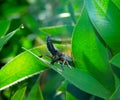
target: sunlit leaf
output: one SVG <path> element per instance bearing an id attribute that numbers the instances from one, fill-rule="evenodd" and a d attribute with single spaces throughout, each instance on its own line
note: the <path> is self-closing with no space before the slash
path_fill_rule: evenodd
<path id="1" fill-rule="evenodd" d="M 66 66 L 64 68 L 64 72 L 63 69 L 62 70 L 61 65 L 56 64 L 54 65 L 50 65 L 49 62 L 43 60 L 43 62 L 49 66 L 52 66 L 50 67 L 61 75 L 67 80 L 78 88 L 83 90 L 84 91 L 95 95 L 103 98 L 109 98 L 107 97 L 111 94 L 110 91 L 109 91 L 98 81 L 89 74 L 83 71 L 78 70 L 80 69 L 73 68 L 71 69 Z M 37 58 L 40 59 L 39 57 L 30 51 L 26 49 L 24 50 L 26 50 Z M 98 92 L 96 94 L 96 91 L 100 91 Z"/>
<path id="2" fill-rule="evenodd" d="M 39 73 L 47 68 L 46 66 L 47 65 L 42 62 L 44 61 L 41 61 L 29 53 L 27 52 L 25 52 L 17 56 L 11 61 L 4 66 L 0 71 L 0 90 L 1 90 L 10 86 L 18 82 L 26 79 L 27 78 Z M 39 51 L 39 49 L 36 49 L 38 50 L 34 52 L 38 52 L 36 53 L 40 54 Z"/>
<path id="3" fill-rule="evenodd" d="M 80 89 L 84 90 L 84 91 L 95 95 L 103 98 L 107 98 L 110 94 L 110 92 L 102 85 L 97 80 L 87 73 L 79 70 L 80 69 L 73 68 L 71 69 L 66 66 L 64 68 L 64 72 L 62 69 L 60 64 L 51 65 L 50 62 L 47 61 L 41 58 L 40 58 L 36 55 L 33 53 L 39 54 L 38 51 L 41 48 L 34 50 L 34 53 L 28 52 L 28 51 L 21 54 L 15 58 L 10 62 L 3 67 L 0 71 L 0 90 L 1 90 L 10 86 L 20 81 L 24 80 L 29 77 L 39 73 L 47 68 L 48 65 L 50 67 L 64 77 L 67 80 L 74 85 Z M 47 51 L 42 48 L 41 50 L 45 51 Z M 66 48 L 66 46 L 62 46 L 65 48 Z M 97 91 L 99 92 L 96 92 Z"/>
<path id="4" fill-rule="evenodd" d="M 26 79 L 27 78 L 28 78 L 34 75 L 38 74 L 42 71 L 46 69 L 48 69 L 48 67 L 46 66 L 50 65 L 48 66 L 52 65 L 49 63 L 48 65 L 46 64 L 44 59 L 37 57 L 39 58 L 34 57 L 34 56 L 27 52 L 25 52 L 17 56 L 11 61 L 4 66 L 3 67 L 0 71 L 0 90 L 2 90 L 8 87 L 14 85 L 12 84 L 16 84 L 16 83 Z M 44 55 L 42 56 L 47 55 L 49 55 L 49 53 L 47 49 L 46 50 L 46 46 L 41 46 L 43 47 L 37 48 L 34 50 L 33 48 L 34 53 L 38 54 L 39 56 Z M 64 48 L 64 50 L 68 49 L 68 51 L 70 47 L 68 46 L 60 46 L 62 51 Z"/>

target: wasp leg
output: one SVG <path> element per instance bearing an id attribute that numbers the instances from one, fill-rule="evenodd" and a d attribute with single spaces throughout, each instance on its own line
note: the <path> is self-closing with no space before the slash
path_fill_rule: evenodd
<path id="1" fill-rule="evenodd" d="M 67 59 L 63 60 L 61 67 L 62 67 L 62 70 L 64 70 L 64 69 L 63 65 L 64 67 L 66 60 Z"/>
<path id="2" fill-rule="evenodd" d="M 60 58 L 58 57 L 53 57 L 52 62 L 51 60 L 51 64 L 53 64 L 58 61 L 59 61 Z"/>
<path id="3" fill-rule="evenodd" d="M 66 59 L 66 63 L 69 68 L 72 69 L 72 68 L 69 64 L 67 60 Z"/>
<path id="4" fill-rule="evenodd" d="M 39 56 L 40 58 L 45 57 L 53 59 L 52 58 L 54 57 L 47 55 L 41 55 Z"/>

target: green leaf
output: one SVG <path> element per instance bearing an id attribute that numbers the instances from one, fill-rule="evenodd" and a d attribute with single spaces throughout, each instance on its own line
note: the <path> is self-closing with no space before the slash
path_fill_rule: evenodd
<path id="1" fill-rule="evenodd" d="M 40 29 L 39 28 L 40 32 L 44 33 L 41 35 L 50 35 L 51 34 L 53 36 L 57 36 L 55 35 L 59 36 L 63 36 L 66 37 L 67 35 L 67 37 L 72 35 L 73 27 L 75 26 L 67 25 L 63 25 L 59 26 L 54 26 L 41 28 Z"/>
<path id="2" fill-rule="evenodd" d="M 27 52 L 24 52 L 17 56 L 11 61 L 4 66 L 2 68 L 0 71 L 0 90 L 2 90 L 17 83 L 18 82 L 19 82 L 34 75 L 38 74 L 42 71 L 48 68 L 47 66 L 48 66 L 49 65 L 50 66 L 49 64 L 47 65 L 46 64 L 44 59 L 37 57 L 39 58 L 34 57 L 34 56 Z M 40 56 L 41 55 L 49 55 L 49 51 L 48 53 L 46 46 L 42 46 L 39 48 L 33 49 L 32 51 Z M 66 49 L 70 50 L 70 47 L 68 46 L 58 46 L 61 47 L 61 50 L 66 50 Z"/>
<path id="3" fill-rule="evenodd" d="M 61 66 L 56 65 L 51 67 L 60 74 L 67 80 L 78 88 L 88 93 L 98 96 L 102 98 L 109 98 L 107 97 L 111 94 L 110 93 L 105 87 L 104 89 L 104 86 L 89 74 L 83 71 L 78 70 L 80 69 L 73 68 L 71 69 L 66 66 L 64 67 L 64 71 L 62 71 Z M 97 91 L 99 92 L 96 92 Z"/>
<path id="4" fill-rule="evenodd" d="M 120 68 L 120 53 L 116 54 L 110 61 L 111 63 L 119 68 Z"/>
<path id="5" fill-rule="evenodd" d="M 10 21 L 5 20 L 1 20 L 3 21 L 0 21 L 0 37 L 6 34 L 8 30 L 10 25 Z"/>
<path id="6" fill-rule="evenodd" d="M 19 89 L 18 89 L 12 97 L 11 100 L 17 100 L 19 97 L 19 100 L 24 100 L 25 90 L 26 92 L 26 87 L 24 87 Z"/>
<path id="7" fill-rule="evenodd" d="M 114 93 L 110 98 L 110 100 L 120 100 L 120 87 L 118 87 Z"/>
<path id="8" fill-rule="evenodd" d="M 27 99 L 28 100 L 44 100 L 42 94 L 42 92 L 40 88 L 40 84 L 41 83 L 37 82 L 36 83 L 33 87 Z"/>
<path id="9" fill-rule="evenodd" d="M 38 74 L 42 71 L 46 69 L 46 64 L 43 63 L 43 60 L 40 60 L 35 57 L 29 53 L 27 52 L 25 52 L 17 56 L 11 61 L 4 66 L 2 68 L 0 71 L 0 90 L 4 90 L 3 89 L 8 87 L 14 84 L 15 84 L 20 81 L 25 80 L 25 79 L 30 77 L 36 74 Z M 37 49 L 33 52 L 37 52 L 35 53 L 40 54 L 39 51 L 39 49 Z"/>
<path id="10" fill-rule="evenodd" d="M 42 61 L 49 66 L 52 66 L 50 67 L 61 75 L 67 80 L 78 88 L 84 91 L 95 95 L 103 98 L 108 98 L 110 95 L 111 94 L 110 91 L 109 91 L 98 81 L 89 74 L 83 71 L 78 70 L 80 69 L 73 68 L 71 69 L 66 66 L 64 68 L 64 72 L 61 68 L 61 65 L 56 64 L 54 65 L 50 65 L 49 62 L 45 61 Z M 37 58 L 40 59 L 37 55 L 26 49 L 26 50 Z M 99 92 L 96 92 L 97 91 Z"/>
<path id="11" fill-rule="evenodd" d="M 5 37 L 0 38 L 0 51 L 2 48 L 8 41 L 18 30 L 19 32 L 19 28 L 17 28 L 17 29 L 11 32 L 4 36 Z"/>
<path id="12" fill-rule="evenodd" d="M 68 92 L 66 92 L 66 99 L 64 100 L 79 100 L 76 98 Z"/>
<path id="13" fill-rule="evenodd" d="M 57 90 L 58 91 L 62 91 L 63 92 L 67 90 L 67 87 L 69 82 L 66 80 L 64 80 Z"/>
<path id="14" fill-rule="evenodd" d="M 64 80 L 63 77 L 61 77 L 62 76 L 55 72 L 56 71 L 50 70 L 46 72 L 48 77 L 49 76 L 49 79 L 46 79 L 45 83 L 42 83 L 42 85 L 44 85 L 44 88 L 42 90 L 44 94 L 48 94 L 48 97 L 50 95 L 52 96 L 53 95 L 54 97 L 55 93 L 58 88 L 63 81 Z M 51 84 L 52 84 L 54 87 L 51 87 Z M 49 74 L 51 73 L 52 75 Z M 50 84 L 50 83 L 52 83 Z"/>
<path id="15" fill-rule="evenodd" d="M 88 17 L 86 10 L 84 10 L 81 17 L 76 26 L 73 33 L 72 44 L 72 50 L 74 62 L 76 67 L 80 69 L 81 71 L 83 70 L 87 72 L 99 82 L 99 84 L 103 85 L 104 88 L 111 93 L 114 91 L 115 87 L 114 79 L 111 67 L 109 63 L 108 62 L 108 55 L 107 50 L 104 46 L 100 41 L 98 37 L 96 36 L 95 31 Z M 97 90 L 95 90 L 96 86 L 97 83 L 93 85 L 93 87 L 90 85 L 94 90 L 93 90 L 88 93 L 99 91 Z M 92 79 L 87 82 L 91 83 Z M 100 90 L 101 88 L 98 89 Z M 101 96 L 103 95 L 102 93 Z M 105 90 L 104 92 L 106 92 Z M 107 94 L 106 96 L 108 96 Z"/>
<path id="16" fill-rule="evenodd" d="M 84 91 L 94 95 L 98 96 L 102 98 L 108 98 L 111 93 L 98 81 L 89 74 L 86 72 L 78 70 L 80 69 L 75 68 L 69 69 L 65 64 L 64 68 L 64 72 L 62 69 L 60 64 L 55 63 L 55 65 L 51 65 L 50 62 L 50 61 L 39 58 L 36 54 L 40 55 L 40 52 L 38 52 L 39 49 L 44 56 L 44 53 L 47 54 L 46 51 L 48 50 L 44 47 L 40 47 L 42 48 L 37 48 L 32 50 L 32 52 L 28 50 L 25 52 L 19 55 L 10 62 L 3 67 L 0 71 L 0 90 L 4 90 L 3 89 L 8 87 L 20 81 L 24 80 L 29 77 L 39 73 L 47 68 L 48 65 L 50 67 L 64 77 L 67 80 L 78 88 Z M 60 46 L 61 48 L 65 49 L 68 47 L 66 46 Z"/>
<path id="17" fill-rule="evenodd" d="M 85 3 L 89 16 L 92 23 L 96 29 L 97 31 L 106 43 L 110 48 L 111 49 L 113 54 L 117 54 L 116 53 L 120 52 L 120 28 L 119 30 L 120 22 L 119 20 L 120 16 L 120 9 L 118 8 L 117 7 L 112 1 L 112 0 L 85 0 Z"/>

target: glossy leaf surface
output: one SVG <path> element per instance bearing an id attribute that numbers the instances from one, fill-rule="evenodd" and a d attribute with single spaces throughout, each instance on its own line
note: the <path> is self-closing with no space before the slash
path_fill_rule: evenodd
<path id="1" fill-rule="evenodd" d="M 79 68 L 82 72 L 82 70 L 87 72 L 93 77 L 97 80 L 111 93 L 113 92 L 115 88 L 114 85 L 114 78 L 113 76 L 111 67 L 108 61 L 108 55 L 107 50 L 101 42 L 97 36 L 93 27 L 88 17 L 88 15 L 86 11 L 84 10 L 80 19 L 75 27 L 72 40 L 72 49 L 74 62 L 76 67 Z M 96 88 L 95 83 L 93 87 L 94 89 Z M 94 90 L 94 92 L 96 91 L 98 90 Z M 90 82 L 89 80 L 88 83 Z M 112 84 L 109 84 L 110 83 Z"/>
<path id="2" fill-rule="evenodd" d="M 92 21 L 92 23 L 96 29 L 97 31 L 106 43 L 110 48 L 111 49 L 113 54 L 115 54 L 119 52 L 120 52 L 120 40 L 119 42 L 120 36 L 120 28 L 119 30 L 120 22 L 120 9 L 115 5 L 116 3 L 114 4 L 112 0 L 99 0 L 101 1 L 97 0 L 85 0 L 85 3 L 87 10 L 88 13 L 91 21 Z M 114 2 L 118 2 L 117 0 Z M 120 4 L 118 3 L 117 3 L 118 5 Z"/>

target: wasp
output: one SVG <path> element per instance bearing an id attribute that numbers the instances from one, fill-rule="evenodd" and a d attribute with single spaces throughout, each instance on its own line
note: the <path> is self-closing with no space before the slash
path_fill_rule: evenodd
<path id="1" fill-rule="evenodd" d="M 51 59 L 52 58 L 51 64 L 54 64 L 56 62 L 60 62 L 62 69 L 64 70 L 63 66 L 66 64 L 70 69 L 71 67 L 69 64 L 73 63 L 72 58 L 69 56 L 64 54 L 59 50 L 55 48 L 53 44 L 50 36 L 48 36 L 47 39 L 47 46 L 48 50 L 52 55 Z"/>

